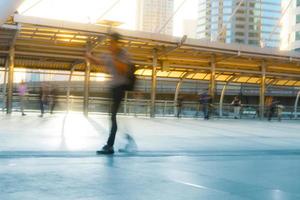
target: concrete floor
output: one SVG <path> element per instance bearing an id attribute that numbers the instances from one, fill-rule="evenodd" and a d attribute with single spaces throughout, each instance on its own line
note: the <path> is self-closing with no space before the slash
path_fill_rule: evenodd
<path id="1" fill-rule="evenodd" d="M 126 143 L 122 133 L 130 133 L 133 137 L 138 146 L 138 151 L 130 153 L 117 153 L 113 156 L 95 156 L 95 151 L 105 143 L 109 127 L 108 116 L 95 115 L 85 118 L 81 115 L 72 113 L 67 116 L 63 114 L 47 115 L 41 119 L 35 114 L 29 114 L 24 117 L 14 114 L 12 116 L 0 115 L 0 200 L 39 199 L 89 200 L 100 199 L 122 200 L 165 199 L 244 200 L 271 200 L 300 199 L 300 121 L 293 121 L 273 122 L 249 120 L 218 120 L 204 121 L 200 119 L 180 119 L 119 117 L 120 126 L 115 149 L 123 148 Z"/>

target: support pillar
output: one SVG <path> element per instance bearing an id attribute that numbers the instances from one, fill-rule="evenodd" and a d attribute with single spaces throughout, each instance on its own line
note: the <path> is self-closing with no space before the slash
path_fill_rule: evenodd
<path id="1" fill-rule="evenodd" d="M 88 116 L 89 100 L 89 93 L 90 77 L 90 62 L 88 61 L 86 61 L 85 75 L 84 84 L 84 96 L 83 107 L 83 111 L 85 116 Z"/>
<path id="2" fill-rule="evenodd" d="M 210 64 L 211 66 L 211 76 L 210 78 L 209 93 L 211 97 L 213 103 L 214 102 L 215 96 L 216 85 L 215 76 L 216 60 L 214 55 L 213 57 L 212 55 Z"/>
<path id="3" fill-rule="evenodd" d="M 7 76 L 9 64 L 9 57 L 7 57 L 5 62 L 4 77 L 3 83 L 2 94 L 2 98 L 3 102 L 2 103 L 2 110 L 4 113 L 4 111 L 6 107 L 6 97 L 7 93 L 6 95 L 7 91 Z"/>
<path id="4" fill-rule="evenodd" d="M 177 116 L 177 111 L 178 113 L 177 108 L 177 104 L 179 92 L 180 89 L 183 81 L 183 79 L 179 79 L 181 80 L 177 83 L 174 97 L 174 116 Z"/>
<path id="5" fill-rule="evenodd" d="M 185 72 L 185 73 L 181 78 L 177 84 L 176 87 L 174 98 L 174 116 L 178 115 L 177 114 L 177 103 L 180 89 L 183 82 L 186 77 L 192 73 Z"/>
<path id="6" fill-rule="evenodd" d="M 224 86 L 223 87 L 220 98 L 219 105 L 219 117 L 222 117 L 223 115 L 223 102 L 226 90 L 229 82 L 226 82 Z"/>
<path id="7" fill-rule="evenodd" d="M 294 106 L 294 118 L 296 119 L 298 117 L 297 113 L 297 109 L 300 95 L 300 90 L 297 94 L 297 95 Z"/>
<path id="8" fill-rule="evenodd" d="M 150 115 L 151 117 L 155 117 L 155 107 L 156 93 L 157 79 L 156 81 L 157 75 L 156 77 L 157 63 L 158 58 L 157 55 L 157 51 L 156 48 L 153 52 L 153 60 L 152 73 L 152 77 L 151 94 L 151 100 L 150 111 Z"/>
<path id="9" fill-rule="evenodd" d="M 12 112 L 12 107 L 13 93 L 13 89 L 14 71 L 15 50 L 14 46 L 10 48 L 9 55 L 9 65 L 8 76 L 8 80 L 7 103 L 7 114 L 11 114 Z"/>
<path id="10" fill-rule="evenodd" d="M 234 76 L 232 77 L 227 81 L 223 87 L 220 98 L 219 105 L 219 117 L 222 117 L 223 115 L 223 106 L 224 98 L 227 87 L 230 82 L 239 77 L 240 76 Z"/>
<path id="11" fill-rule="evenodd" d="M 265 82 L 266 78 L 266 64 L 267 63 L 263 62 L 261 68 L 261 76 L 260 93 L 260 100 L 259 107 L 260 119 L 262 120 L 264 119 L 265 103 L 265 96 L 266 86 Z"/>

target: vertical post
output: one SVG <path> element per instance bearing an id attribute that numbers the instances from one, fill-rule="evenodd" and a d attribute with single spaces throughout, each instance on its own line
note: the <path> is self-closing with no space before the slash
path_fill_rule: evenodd
<path id="1" fill-rule="evenodd" d="M 7 57 L 5 63 L 4 78 L 3 82 L 2 95 L 3 104 L 2 105 L 2 111 L 4 111 L 6 107 L 6 94 L 7 90 L 6 92 L 7 84 L 7 75 L 9 64 L 9 57 Z"/>
<path id="2" fill-rule="evenodd" d="M 222 117 L 223 115 L 223 104 L 226 88 L 227 90 L 227 86 L 229 82 L 226 82 L 225 85 L 224 85 L 222 90 L 220 99 L 219 104 L 219 117 Z"/>
<path id="3" fill-rule="evenodd" d="M 191 74 L 192 73 L 185 72 L 184 74 L 180 79 L 176 86 L 176 88 L 174 98 L 174 115 L 176 118 L 177 114 L 177 105 L 179 93 L 181 86 L 184 80 L 187 76 Z"/>
<path id="4" fill-rule="evenodd" d="M 157 82 L 156 78 L 157 61 L 158 57 L 157 59 L 157 51 L 158 50 L 154 49 L 153 54 L 153 58 L 152 75 L 152 79 L 151 96 L 151 100 L 150 113 L 150 117 L 155 117 L 155 108 L 156 92 L 156 88 Z"/>
<path id="5" fill-rule="evenodd" d="M 180 90 L 183 80 L 184 79 L 180 79 L 180 80 L 177 84 L 175 92 L 174 101 L 174 114 L 175 118 L 177 115 L 178 109 L 177 111 L 177 106 L 179 91 Z"/>
<path id="6" fill-rule="evenodd" d="M 89 92 L 90 76 L 90 62 L 88 61 L 86 61 L 85 75 L 84 84 L 84 100 L 83 105 L 84 103 L 83 107 L 84 115 L 87 116 L 88 116 L 89 99 Z"/>
<path id="7" fill-rule="evenodd" d="M 11 114 L 12 110 L 13 91 L 14 69 L 15 48 L 13 45 L 10 49 L 9 54 L 9 63 L 8 80 L 8 85 L 7 102 L 7 114 Z"/>
<path id="8" fill-rule="evenodd" d="M 266 63 L 264 62 L 262 62 L 261 71 L 261 77 L 260 94 L 260 102 L 259 106 L 260 114 L 260 119 L 262 120 L 264 118 L 265 102 L 265 93 L 266 87 L 265 83 L 266 75 Z"/>
<path id="9" fill-rule="evenodd" d="M 215 80 L 215 76 L 216 60 L 214 54 L 211 58 L 211 63 L 210 61 L 211 69 L 211 73 L 210 82 L 209 91 L 212 101 L 213 102 L 214 102 L 215 96 L 216 84 Z"/>

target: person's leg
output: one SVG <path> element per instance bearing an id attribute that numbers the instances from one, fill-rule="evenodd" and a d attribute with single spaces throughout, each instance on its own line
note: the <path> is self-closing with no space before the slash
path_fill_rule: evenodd
<path id="1" fill-rule="evenodd" d="M 21 112 L 23 116 L 25 115 L 24 110 L 24 96 L 20 96 L 20 104 Z"/>
<path id="2" fill-rule="evenodd" d="M 40 100 L 40 104 L 41 116 L 43 116 L 44 112 L 44 104 L 43 100 Z"/>
<path id="3" fill-rule="evenodd" d="M 50 114 L 54 114 L 53 113 L 55 106 L 56 102 L 54 98 L 51 103 L 50 110 Z"/>
<path id="4" fill-rule="evenodd" d="M 232 107 L 234 108 L 234 119 L 237 119 L 237 107 L 236 106 Z"/>
<path id="5" fill-rule="evenodd" d="M 269 108 L 268 116 L 268 120 L 271 121 L 273 114 L 273 108 Z"/>
<path id="6" fill-rule="evenodd" d="M 204 119 L 206 119 L 206 111 L 205 106 L 206 105 L 202 104 L 202 110 Z"/>
<path id="7" fill-rule="evenodd" d="M 211 116 L 212 116 L 213 111 L 213 107 L 209 104 L 206 105 L 207 115 L 207 121 L 210 117 Z"/>
<path id="8" fill-rule="evenodd" d="M 239 106 L 237 106 L 237 114 L 236 112 L 237 116 L 236 114 L 237 118 L 241 118 L 240 115 L 240 111 L 241 107 Z"/>
<path id="9" fill-rule="evenodd" d="M 203 107 L 204 111 L 203 109 L 204 114 L 204 118 L 207 119 L 209 119 L 208 106 L 208 104 L 204 104 Z"/>
<path id="10" fill-rule="evenodd" d="M 177 111 L 177 118 L 180 118 L 181 112 L 181 108 L 182 107 L 178 106 Z"/>
<path id="11" fill-rule="evenodd" d="M 113 147 L 115 140 L 115 138 L 117 130 L 117 122 L 116 117 L 121 101 L 124 96 L 125 92 L 123 88 L 124 87 L 117 87 L 112 89 L 112 93 L 113 103 L 111 109 L 111 129 L 109 137 L 107 142 L 107 146 L 109 147 Z"/>

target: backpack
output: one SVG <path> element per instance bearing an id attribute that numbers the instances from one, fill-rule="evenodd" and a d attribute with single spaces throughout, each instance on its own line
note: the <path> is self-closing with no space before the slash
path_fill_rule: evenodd
<path id="1" fill-rule="evenodd" d="M 134 89 L 135 84 L 136 80 L 136 77 L 134 73 L 135 72 L 135 68 L 134 64 L 130 63 L 128 66 L 129 68 L 127 72 L 127 76 L 126 74 L 128 81 L 128 82 L 125 87 L 126 90 L 129 91 L 133 91 Z"/>

